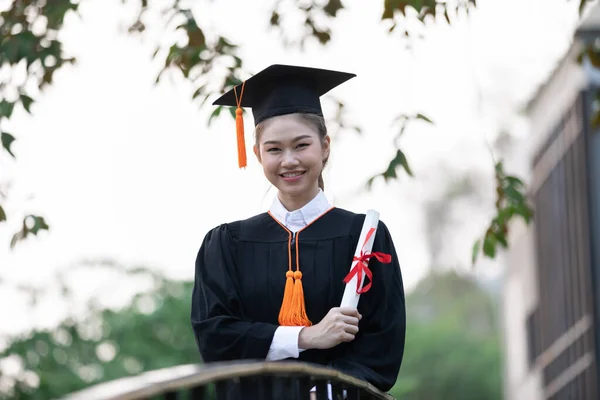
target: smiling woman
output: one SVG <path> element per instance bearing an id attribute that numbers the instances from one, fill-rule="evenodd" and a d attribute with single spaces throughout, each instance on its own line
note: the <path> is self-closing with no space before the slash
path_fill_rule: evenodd
<path id="1" fill-rule="evenodd" d="M 357 308 L 339 306 L 344 292 L 344 281 L 352 262 L 366 216 L 331 206 L 323 192 L 322 170 L 329 157 L 330 144 L 321 109 L 320 96 L 354 76 L 347 73 L 302 67 L 275 65 L 262 71 L 217 100 L 214 104 L 237 107 L 238 153 L 241 167 L 245 165 L 241 107 L 251 107 L 256 128 L 255 155 L 262 166 L 265 177 L 279 190 L 269 211 L 247 219 L 223 224 L 209 231 L 200 247 L 196 261 L 191 320 L 199 351 L 206 362 L 248 359 L 268 360 L 295 360 L 325 365 L 368 382 L 384 392 L 395 384 L 402 360 L 405 340 L 405 311 L 403 281 L 394 245 L 386 225 L 380 221 L 371 251 L 389 256 L 367 261 L 372 281 L 366 282 Z M 243 392 L 248 399 L 259 395 L 249 382 Z M 281 398 L 291 388 L 277 387 L 270 398 Z"/>
<path id="2" fill-rule="evenodd" d="M 254 152 L 262 166 L 265 176 L 278 190 L 278 197 L 287 210 L 292 210 L 300 209 L 319 193 L 319 189 L 324 190 L 322 171 L 329 157 L 330 141 L 323 118 L 313 114 L 295 113 L 270 118 L 256 125 L 256 143 L 254 147 Z"/>

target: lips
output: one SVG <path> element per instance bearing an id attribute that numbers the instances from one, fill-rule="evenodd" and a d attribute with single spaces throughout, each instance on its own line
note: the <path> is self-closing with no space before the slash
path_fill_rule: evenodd
<path id="1" fill-rule="evenodd" d="M 301 179 L 305 173 L 307 171 L 294 171 L 292 172 L 287 172 L 279 175 L 284 181 L 289 182 L 295 182 Z"/>
<path id="2" fill-rule="evenodd" d="M 279 175 L 282 177 L 287 178 L 294 178 L 302 175 L 306 172 L 304 171 L 296 171 L 292 172 L 287 172 Z"/>

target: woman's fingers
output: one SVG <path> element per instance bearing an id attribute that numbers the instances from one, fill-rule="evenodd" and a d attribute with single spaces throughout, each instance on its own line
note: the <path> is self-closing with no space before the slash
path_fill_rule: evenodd
<path id="1" fill-rule="evenodd" d="M 352 307 L 341 307 L 338 309 L 341 314 L 348 316 L 352 316 L 358 318 L 362 317 L 361 316 L 357 309 Z"/>
<path id="2" fill-rule="evenodd" d="M 344 316 L 343 321 L 345 324 L 358 326 L 359 320 L 357 317 L 348 316 Z"/>
<path id="3" fill-rule="evenodd" d="M 354 334 L 348 333 L 347 332 L 342 335 L 341 340 L 344 342 L 350 342 L 354 340 L 355 336 Z"/>
<path id="4" fill-rule="evenodd" d="M 353 325 L 346 325 L 345 329 L 344 329 L 346 333 L 351 333 L 349 334 L 355 335 L 358 333 L 359 329 L 357 326 Z"/>

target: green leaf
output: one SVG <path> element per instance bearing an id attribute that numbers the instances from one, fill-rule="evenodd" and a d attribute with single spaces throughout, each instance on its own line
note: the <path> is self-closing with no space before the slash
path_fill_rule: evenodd
<path id="1" fill-rule="evenodd" d="M 204 48 L 206 43 L 206 39 L 202 30 L 198 28 L 194 21 L 193 27 L 189 26 L 188 22 L 188 46 L 196 48 Z"/>
<path id="2" fill-rule="evenodd" d="M 494 258 L 496 253 L 496 240 L 494 236 L 491 232 L 487 232 L 485 237 L 483 245 L 483 250 L 484 254 L 491 258 Z"/>
<path id="3" fill-rule="evenodd" d="M 386 182 L 388 179 L 392 179 L 397 178 L 396 169 L 399 164 L 400 166 L 400 164 L 396 157 L 392 160 L 388 166 L 388 168 L 382 174 L 383 177 Z"/>
<path id="4" fill-rule="evenodd" d="M 20 98 L 23 106 L 28 113 L 31 113 L 30 108 L 32 104 L 34 101 L 32 98 L 24 94 L 21 94 Z"/>
<path id="5" fill-rule="evenodd" d="M 318 39 L 321 44 L 325 44 L 328 43 L 331 39 L 331 34 L 326 30 L 321 31 L 319 30 L 314 29 L 313 32 L 314 36 Z"/>
<path id="6" fill-rule="evenodd" d="M 326 14 L 332 17 L 336 17 L 338 11 L 344 8 L 340 0 L 329 0 L 329 1 L 323 10 L 324 10 Z"/>
<path id="7" fill-rule="evenodd" d="M 192 97 L 192 99 L 194 99 L 200 95 L 203 94 L 206 85 L 201 85 L 201 86 L 197 88 Z"/>
<path id="8" fill-rule="evenodd" d="M 49 228 L 43 217 L 40 216 L 30 215 L 28 217 L 33 219 L 34 223 L 32 228 L 29 229 L 30 232 L 35 235 L 41 230 L 48 230 Z"/>
<path id="9" fill-rule="evenodd" d="M 218 106 L 211 114 L 208 121 L 208 126 L 210 126 L 213 119 L 219 116 L 223 108 L 223 106 Z"/>
<path id="10" fill-rule="evenodd" d="M 236 117 L 236 108 L 234 107 L 229 107 L 229 111 L 231 116 L 235 119 Z"/>
<path id="11" fill-rule="evenodd" d="M 272 13 L 270 20 L 270 25 L 275 26 L 279 26 L 280 20 L 280 16 L 279 14 L 275 9 Z"/>
<path id="12" fill-rule="evenodd" d="M 369 178 L 366 184 L 366 188 L 369 189 L 371 188 L 375 178 L 377 177 L 375 176 L 370 178 Z"/>
<path id="13" fill-rule="evenodd" d="M 0 101 L 0 119 L 5 118 L 9 119 L 11 116 L 14 109 L 14 103 L 11 103 L 5 100 L 1 100 L 3 101 Z"/>
<path id="14" fill-rule="evenodd" d="M 472 250 L 472 264 L 475 264 L 479 252 L 481 248 L 481 239 L 478 239 L 474 244 Z"/>
<path id="15" fill-rule="evenodd" d="M 506 235 L 501 232 L 495 231 L 494 232 L 494 237 L 496 241 L 502 245 L 502 247 L 506 248 L 508 247 L 508 243 L 506 237 Z"/>
<path id="16" fill-rule="evenodd" d="M 397 154 L 396 159 L 398 159 L 400 164 L 405 170 L 409 176 L 413 177 L 413 174 L 409 166 L 408 161 L 404 153 L 400 150 L 398 150 Z"/>
<path id="17" fill-rule="evenodd" d="M 0 204 L 0 222 L 6 221 L 7 217 L 5 211 L 4 211 L 2 206 Z"/>
<path id="18" fill-rule="evenodd" d="M 506 207 L 499 210 L 496 220 L 497 220 L 498 225 L 502 226 L 503 225 L 509 222 L 509 221 L 512 217 L 514 214 L 514 207 Z"/>
<path id="19" fill-rule="evenodd" d="M 393 19 L 394 13 L 393 7 L 391 3 L 392 3 L 392 0 L 385 0 L 384 5 L 384 9 L 383 13 L 381 17 L 382 20 L 389 19 Z"/>
<path id="20" fill-rule="evenodd" d="M 519 178 L 512 176 L 506 176 L 505 179 L 509 186 L 514 187 L 522 188 L 525 186 L 523 182 Z"/>
<path id="21" fill-rule="evenodd" d="M 397 178 L 396 170 L 398 166 L 402 166 L 408 174 L 408 175 L 413 176 L 412 172 L 410 168 L 406 157 L 404 153 L 399 149 L 398 149 L 395 157 L 390 162 L 387 169 L 382 175 L 386 181 L 389 179 Z"/>
<path id="22" fill-rule="evenodd" d="M 413 176 L 413 174 L 411 170 L 406 157 L 404 153 L 399 149 L 398 149 L 395 157 L 390 162 L 386 170 L 382 173 L 373 177 L 369 178 L 366 184 L 367 190 L 371 187 L 374 180 L 375 179 L 380 176 L 386 181 L 397 178 L 398 176 L 395 170 L 400 166 L 404 168 L 408 175 Z"/>
<path id="23" fill-rule="evenodd" d="M 433 124 L 432 120 L 431 120 L 427 117 L 422 114 L 418 113 L 416 116 L 416 118 L 422 120 L 431 124 Z"/>
<path id="24" fill-rule="evenodd" d="M 529 224 L 533 215 L 534 214 L 532 209 L 526 204 L 525 203 L 521 203 L 521 204 L 514 205 L 512 208 L 514 213 L 522 216 L 527 224 Z"/>
<path id="25" fill-rule="evenodd" d="M 503 162 L 501 161 L 500 161 L 496 163 L 495 168 L 495 172 L 497 176 L 504 176 Z"/>
<path id="26" fill-rule="evenodd" d="M 7 152 L 14 158 L 16 158 L 11 149 L 11 146 L 15 139 L 11 134 L 2 131 L 1 136 L 2 145 Z"/>
<path id="27" fill-rule="evenodd" d="M 510 186 L 504 190 L 507 197 L 517 203 L 522 203 L 526 200 L 525 199 L 524 195 L 517 190 L 514 187 Z"/>

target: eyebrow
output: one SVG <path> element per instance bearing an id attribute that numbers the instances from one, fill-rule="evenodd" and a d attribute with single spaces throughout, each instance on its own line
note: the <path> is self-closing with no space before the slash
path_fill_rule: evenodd
<path id="1" fill-rule="evenodd" d="M 292 142 L 296 142 L 304 139 L 311 138 L 311 136 L 309 135 L 302 135 L 295 137 L 292 141 Z M 274 140 L 270 140 L 268 141 L 263 142 L 263 145 L 272 144 L 279 144 L 282 142 Z"/>

